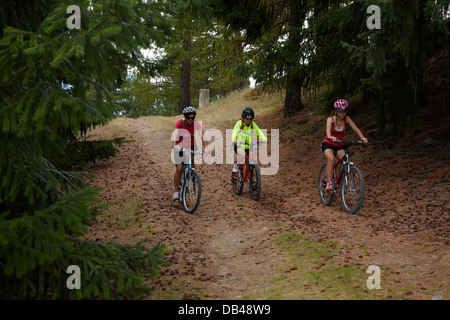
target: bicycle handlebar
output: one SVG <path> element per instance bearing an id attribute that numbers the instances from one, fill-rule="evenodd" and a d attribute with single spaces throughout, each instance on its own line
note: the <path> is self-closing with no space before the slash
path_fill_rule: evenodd
<path id="1" fill-rule="evenodd" d="M 189 151 L 194 154 L 202 154 L 202 155 L 206 153 L 203 151 L 198 151 L 200 150 L 194 151 L 192 149 L 188 148 L 181 148 L 180 151 L 185 152 L 185 151 Z"/>
<path id="2" fill-rule="evenodd" d="M 358 140 L 350 141 L 350 142 L 339 139 L 336 139 L 335 142 L 341 142 L 345 144 L 345 145 L 349 145 L 364 144 L 364 141 L 362 140 Z"/>

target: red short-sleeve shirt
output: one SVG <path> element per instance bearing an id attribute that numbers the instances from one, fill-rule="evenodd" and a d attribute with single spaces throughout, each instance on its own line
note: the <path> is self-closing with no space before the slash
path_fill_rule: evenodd
<path id="1" fill-rule="evenodd" d="M 187 148 L 194 145 L 195 142 L 194 137 L 195 132 L 194 129 L 198 131 L 202 129 L 201 123 L 198 121 L 194 121 L 194 125 L 192 125 L 189 127 L 186 126 L 186 120 L 178 120 L 175 125 L 176 130 L 177 129 L 182 129 L 178 134 L 179 136 L 178 141 L 178 145 L 183 148 Z M 184 122 L 183 125 L 183 129 L 182 126 L 182 121 Z"/>

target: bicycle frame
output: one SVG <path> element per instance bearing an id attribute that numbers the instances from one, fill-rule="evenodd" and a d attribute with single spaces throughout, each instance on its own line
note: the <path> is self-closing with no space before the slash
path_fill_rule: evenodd
<path id="1" fill-rule="evenodd" d="M 338 161 L 334 164 L 333 170 L 335 179 L 335 183 L 336 187 L 340 186 L 342 179 L 344 175 L 344 169 L 346 173 L 347 172 L 350 172 L 350 167 L 354 165 L 354 163 L 350 161 L 349 160 L 348 146 L 345 149 L 345 155 Z M 337 169 L 339 168 L 339 164 L 341 167 L 339 171 L 339 177 L 337 174 Z"/>
<path id="2" fill-rule="evenodd" d="M 250 192 L 252 199 L 256 201 L 259 199 L 261 192 L 261 181 L 260 170 L 257 163 L 253 157 L 253 152 L 256 148 L 256 146 L 260 143 L 258 142 L 250 146 L 248 150 L 249 152 L 245 154 L 245 160 L 243 164 L 239 164 L 237 172 L 233 172 L 231 180 L 234 193 L 240 195 L 242 191 L 245 181 L 249 183 Z"/>
<path id="3" fill-rule="evenodd" d="M 244 182 L 247 181 L 250 169 L 250 160 L 252 160 L 253 159 L 252 152 L 251 150 L 249 153 L 250 154 L 245 156 L 245 163 L 242 164 L 238 167 L 243 169 L 243 180 Z M 244 167 L 245 165 L 245 169 Z"/>
<path id="4" fill-rule="evenodd" d="M 179 187 L 181 192 L 183 184 L 186 180 L 187 174 L 189 170 L 195 170 L 195 168 L 193 168 L 192 161 L 192 157 L 193 153 L 202 153 L 199 151 L 193 151 L 190 149 L 186 149 L 184 148 L 180 150 L 184 152 L 187 151 L 189 151 L 189 158 L 188 163 L 184 163 L 183 168 L 183 174 L 182 176 L 183 178 L 181 182 Z"/>
<path id="5" fill-rule="evenodd" d="M 192 169 L 196 170 L 193 168 L 192 167 L 192 152 L 189 152 L 189 160 L 187 164 L 184 164 L 183 169 L 184 179 L 186 179 L 187 173 L 190 170 L 188 169 Z"/>
<path id="6" fill-rule="evenodd" d="M 249 155 L 246 154 L 245 157 L 245 161 L 243 164 L 239 165 L 239 169 L 243 168 L 243 178 L 244 184 L 248 179 L 248 177 L 250 169 L 250 163 L 252 159 L 253 161 L 253 150 L 256 149 L 256 146 L 252 147 L 252 145 L 249 150 Z M 254 145 L 257 145 L 261 142 L 258 142 Z M 245 169 L 244 167 L 245 165 Z"/>
<path id="7" fill-rule="evenodd" d="M 193 151 L 189 148 L 190 149 L 180 149 L 184 152 L 189 152 L 188 160 L 183 165 L 183 175 L 182 175 L 179 188 L 180 188 L 180 200 L 184 209 L 188 213 L 193 213 L 197 208 L 200 202 L 201 194 L 201 181 L 199 176 L 193 167 L 193 154 L 205 154 L 201 151 Z M 194 196 L 194 199 L 191 199 L 191 196 Z"/>

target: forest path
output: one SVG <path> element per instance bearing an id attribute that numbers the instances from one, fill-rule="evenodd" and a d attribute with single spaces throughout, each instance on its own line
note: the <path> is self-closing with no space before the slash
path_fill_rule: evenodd
<path id="1" fill-rule="evenodd" d="M 356 215 L 344 213 L 338 198 L 328 208 L 320 204 L 315 184 L 318 171 L 323 160 L 321 154 L 314 148 L 317 142 L 312 138 L 296 144 L 282 143 L 280 147 L 280 169 L 277 175 L 262 176 L 262 196 L 256 203 L 251 198 L 246 184 L 241 196 L 233 194 L 230 182 L 231 164 L 204 164 L 196 166 L 202 181 L 202 196 L 200 205 L 194 214 L 185 214 L 180 203 L 172 201 L 174 165 L 171 161 L 170 132 L 160 129 L 144 119 L 130 119 L 118 118 L 107 126 L 95 129 L 88 138 L 103 139 L 124 135 L 129 142 L 120 147 L 120 156 L 102 161 L 88 171 L 96 175 L 94 186 L 103 186 L 102 199 L 111 204 L 107 212 L 100 217 L 87 236 L 101 242 L 115 241 L 130 244 L 148 237 L 153 245 L 161 241 L 168 246 L 167 266 L 161 270 L 161 277 L 148 285 L 155 289 L 148 299 L 224 299 L 267 298 L 266 292 L 278 285 L 272 280 L 292 271 L 285 268 L 290 259 L 273 245 L 273 238 L 278 234 L 295 231 L 300 232 L 316 242 L 335 241 L 342 247 L 333 257 L 342 268 L 357 260 L 359 266 L 376 265 L 390 271 L 387 281 L 383 283 L 402 292 L 405 299 L 429 299 L 433 297 L 448 298 L 449 262 L 449 211 L 448 162 L 423 172 L 414 169 L 414 163 L 394 161 L 395 166 L 386 167 L 386 161 L 377 164 L 365 165 L 363 161 L 355 160 L 365 175 L 366 195 L 363 206 Z M 306 298 L 321 299 L 321 294 L 312 293 Z M 369 151 L 357 150 L 358 157 Z"/>

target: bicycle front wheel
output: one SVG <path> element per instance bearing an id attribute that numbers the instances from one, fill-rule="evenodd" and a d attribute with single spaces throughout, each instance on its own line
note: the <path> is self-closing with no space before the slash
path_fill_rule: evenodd
<path id="1" fill-rule="evenodd" d="M 182 204 L 185 212 L 192 214 L 197 208 L 200 202 L 201 194 L 201 181 L 199 176 L 197 172 L 190 170 L 187 175 L 182 191 Z"/>
<path id="2" fill-rule="evenodd" d="M 365 189 L 364 180 L 362 173 L 360 169 L 352 165 L 349 172 L 344 173 L 343 179 L 341 183 L 341 197 L 342 205 L 344 209 L 347 213 L 352 214 L 356 213 L 360 208 L 363 202 L 364 193 Z"/>
<path id="3" fill-rule="evenodd" d="M 334 192 L 329 192 L 325 190 L 327 185 L 327 180 L 326 169 L 327 163 L 324 163 L 321 168 L 319 172 L 318 181 L 318 186 L 319 196 L 321 203 L 327 206 L 328 206 L 332 203 L 334 196 Z M 334 174 L 333 172 L 333 183 L 334 181 Z"/>
<path id="4" fill-rule="evenodd" d="M 259 167 L 256 165 L 250 165 L 249 174 L 249 186 L 251 195 L 253 200 L 257 201 L 259 199 L 261 192 L 261 180 Z"/>

